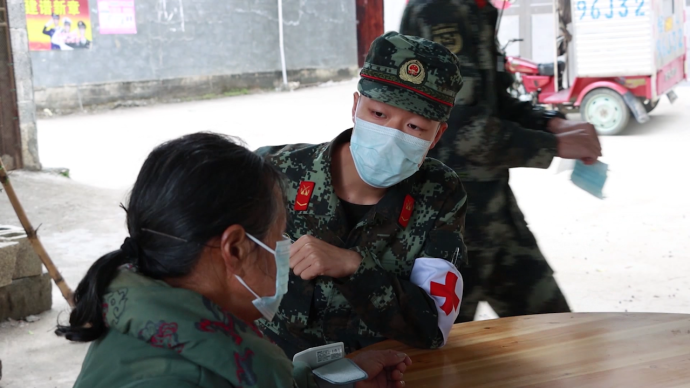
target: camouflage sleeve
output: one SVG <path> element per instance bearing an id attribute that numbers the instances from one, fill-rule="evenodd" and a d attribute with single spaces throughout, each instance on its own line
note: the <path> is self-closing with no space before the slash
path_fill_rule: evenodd
<path id="1" fill-rule="evenodd" d="M 443 335 L 438 325 L 438 314 L 435 303 L 425 291 L 411 282 L 408 278 L 402 278 L 385 270 L 376 257 L 371 254 L 362 246 L 354 248 L 363 258 L 359 268 L 351 277 L 343 279 L 335 279 L 335 285 L 348 301 L 356 313 L 370 329 L 386 337 L 416 348 L 434 349 L 440 347 L 444 341 Z M 448 195 L 434 228 L 427 236 L 428 243 L 422 255 L 432 254 L 438 256 L 426 256 L 450 260 L 456 248 L 466 252 L 461 236 L 466 208 L 466 195 L 458 179 L 456 186 L 448 191 Z"/>
<path id="2" fill-rule="evenodd" d="M 548 168 L 557 153 L 557 138 L 553 134 L 542 131 L 526 129 L 514 122 L 500 119 L 491 115 L 486 107 L 479 106 L 465 107 L 456 105 L 449 120 L 450 136 L 454 136 L 452 140 L 452 152 L 478 165 L 497 168 L 510 168 L 521 167 Z"/>
<path id="3" fill-rule="evenodd" d="M 463 265 L 467 263 L 467 248 L 463 240 L 463 236 L 465 231 L 465 219 L 467 211 L 467 195 L 458 177 L 457 184 L 455 188 L 447 198 L 443 206 L 435 223 L 434 229 L 430 231 L 420 257 L 439 258 L 445 259 L 454 262 L 459 271 Z"/>
<path id="4" fill-rule="evenodd" d="M 516 122 L 502 119 L 497 115 L 496 96 L 486 95 L 495 91 L 486 89 L 485 80 L 489 78 L 489 72 L 496 72 L 493 54 L 495 46 L 492 29 L 483 34 L 473 29 L 472 18 L 479 16 L 472 14 L 472 7 L 463 6 L 456 2 L 442 2 L 436 3 L 411 1 L 407 8 L 415 8 L 407 14 L 410 19 L 418 19 L 406 21 L 402 25 L 418 25 L 420 36 L 443 44 L 456 54 L 460 63 L 460 70 L 464 80 L 464 85 L 458 95 L 448 123 L 449 129 L 447 135 L 453 139 L 443 138 L 444 143 L 449 144 L 451 154 L 461 155 L 464 159 L 481 166 L 500 168 L 527 167 L 548 168 L 557 152 L 557 139 L 553 134 L 524 128 Z"/>
<path id="5" fill-rule="evenodd" d="M 516 122 L 522 126 L 534 130 L 547 131 L 548 121 L 555 117 L 566 118 L 557 111 L 549 111 L 535 108 L 531 102 L 523 102 L 511 96 L 506 89 L 500 86 L 497 91 L 499 110 L 501 119 Z"/>

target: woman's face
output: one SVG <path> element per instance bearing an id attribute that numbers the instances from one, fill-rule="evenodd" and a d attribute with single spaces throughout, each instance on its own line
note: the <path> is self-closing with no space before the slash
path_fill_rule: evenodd
<path id="1" fill-rule="evenodd" d="M 268 251 L 245 236 L 248 247 L 246 257 L 240 258 L 241 264 L 236 274 L 245 282 L 248 287 L 261 297 L 276 295 L 276 262 L 274 254 Z M 229 288 L 230 296 L 235 311 L 230 311 L 242 318 L 253 321 L 262 317 L 261 313 L 253 306 L 252 301 L 257 298 L 239 282 L 233 275 L 229 280 Z M 281 206 L 277 217 L 268 233 L 261 241 L 270 248 L 275 250 L 277 242 L 284 239 L 286 220 L 286 213 L 285 208 Z"/>

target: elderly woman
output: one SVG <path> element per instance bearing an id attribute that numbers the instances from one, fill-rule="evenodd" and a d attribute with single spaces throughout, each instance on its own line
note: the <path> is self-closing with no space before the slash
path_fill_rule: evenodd
<path id="1" fill-rule="evenodd" d="M 272 319 L 287 288 L 290 241 L 283 238 L 286 219 L 280 174 L 260 157 L 222 135 L 199 133 L 173 140 L 158 147 L 147 157 L 134 186 L 126 209 L 129 234 L 121 248 L 102 257 L 93 264 L 75 292 L 76 308 L 71 312 L 69 325 L 59 327 L 57 333 L 72 341 L 92 342 L 76 384 L 76 388 L 117 387 L 177 388 L 193 387 L 316 387 L 314 377 L 306 364 L 293 365 L 278 347 L 267 340 L 253 322 L 260 317 Z M 370 379 L 357 383 L 357 387 L 403 387 L 402 374 L 411 362 L 406 355 L 391 351 L 361 353 L 353 361 L 368 374 Z"/>

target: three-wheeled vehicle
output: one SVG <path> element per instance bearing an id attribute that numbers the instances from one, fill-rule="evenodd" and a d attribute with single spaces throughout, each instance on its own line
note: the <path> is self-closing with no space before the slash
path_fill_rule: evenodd
<path id="1" fill-rule="evenodd" d="M 632 115 L 640 124 L 649 120 L 648 113 L 652 111 L 665 94 L 672 103 L 677 98 L 672 89 L 686 79 L 686 40 L 684 32 L 685 12 L 685 0 L 566 0 L 554 5 L 559 42 L 555 44 L 557 53 L 552 63 L 539 64 L 517 57 L 506 57 L 506 69 L 519 75 L 523 87 L 521 91 L 536 103 L 556 108 L 565 113 L 581 113 L 583 119 L 593 124 L 600 135 L 615 135 L 624 130 Z M 565 61 L 559 59 L 559 47 L 564 55 Z M 563 49 L 563 39 L 567 48 Z"/>

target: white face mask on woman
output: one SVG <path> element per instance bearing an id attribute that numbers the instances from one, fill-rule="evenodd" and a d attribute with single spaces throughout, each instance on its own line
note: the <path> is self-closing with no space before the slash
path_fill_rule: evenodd
<path id="1" fill-rule="evenodd" d="M 273 319 L 278 309 L 283 297 L 287 292 L 288 288 L 290 248 L 292 244 L 292 240 L 286 239 L 277 242 L 275 250 L 271 249 L 258 239 L 248 234 L 246 235 L 257 244 L 274 255 L 276 263 L 275 294 L 271 296 L 260 296 L 253 291 L 239 276 L 234 275 L 242 285 L 256 297 L 252 302 L 259 312 L 269 321 Z"/>

